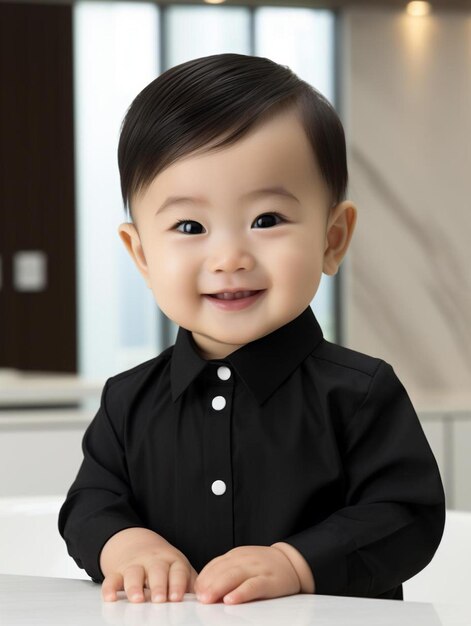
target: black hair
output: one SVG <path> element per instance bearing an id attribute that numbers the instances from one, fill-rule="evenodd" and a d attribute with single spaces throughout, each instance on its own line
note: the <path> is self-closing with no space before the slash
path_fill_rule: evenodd
<path id="1" fill-rule="evenodd" d="M 267 58 L 231 53 L 222 53 L 194 59 L 175 66 L 162 73 L 139 93 L 129 107 L 122 123 L 118 148 L 118 161 L 124 207 L 132 218 L 132 200 L 135 194 L 145 190 L 159 172 L 180 158 L 200 149 L 208 151 L 235 143 L 257 124 L 278 113 L 291 108 L 297 111 L 330 194 L 332 205 L 344 200 L 348 179 L 345 138 L 342 124 L 334 108 L 323 95 L 289 69 Z"/>

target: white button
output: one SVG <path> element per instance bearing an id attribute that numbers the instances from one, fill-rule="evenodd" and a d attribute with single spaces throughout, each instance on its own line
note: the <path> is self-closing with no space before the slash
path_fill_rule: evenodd
<path id="1" fill-rule="evenodd" d="M 217 370 L 217 374 L 220 380 L 227 380 L 229 379 L 231 375 L 231 371 L 228 367 L 224 366 L 220 366 Z"/>
<path id="2" fill-rule="evenodd" d="M 226 489 L 226 484 L 221 480 L 217 480 L 213 482 L 211 487 L 212 491 L 215 495 L 221 495 L 225 493 Z"/>
<path id="3" fill-rule="evenodd" d="M 225 397 L 221 396 L 217 396 L 212 399 L 212 405 L 213 409 L 217 410 L 221 410 L 225 407 L 226 403 Z"/>

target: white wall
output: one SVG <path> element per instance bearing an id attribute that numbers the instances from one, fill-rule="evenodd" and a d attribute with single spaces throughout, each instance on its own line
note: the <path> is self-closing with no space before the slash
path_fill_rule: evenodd
<path id="1" fill-rule="evenodd" d="M 412 393 L 426 394 L 433 392 L 450 395 L 469 393 L 471 377 L 471 264 L 471 200 L 470 189 L 471 151 L 471 12 L 437 12 L 423 18 L 408 17 L 404 11 L 388 9 L 352 9 L 345 12 L 345 90 L 351 183 L 350 195 L 359 207 L 359 219 L 351 250 L 348 332 L 349 344 L 366 352 L 379 354 L 396 365 Z"/>
<path id="2" fill-rule="evenodd" d="M 358 226 L 350 249 L 346 298 L 348 346 L 390 361 L 418 410 L 423 413 L 424 424 L 442 468 L 448 472 L 448 494 L 456 507 L 471 509 L 471 494 L 467 477 L 471 475 L 471 461 L 467 451 L 471 443 L 471 191 L 471 12 L 436 11 L 425 18 L 408 17 L 403 10 L 380 7 L 347 9 L 343 17 L 343 89 L 349 150 L 350 196 L 359 208 Z M 429 412 L 438 409 L 448 414 L 445 423 Z"/>
<path id="3" fill-rule="evenodd" d="M 72 409 L 34 410 L 15 412 L 2 412 L 0 423 L 0 499 L 13 496 L 25 496 L 65 494 L 75 478 L 82 460 L 81 442 L 84 432 L 92 417 L 92 413 Z"/>

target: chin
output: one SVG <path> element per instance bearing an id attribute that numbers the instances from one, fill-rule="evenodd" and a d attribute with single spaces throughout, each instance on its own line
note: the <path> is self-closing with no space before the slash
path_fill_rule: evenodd
<path id="1" fill-rule="evenodd" d="M 236 334 L 215 336 L 213 337 L 217 342 L 231 346 L 240 346 L 255 340 L 255 339 L 259 337 L 252 333 L 240 333 Z"/>
<path id="2" fill-rule="evenodd" d="M 248 332 L 236 334 L 222 338 L 218 341 L 231 345 L 235 345 L 240 346 L 253 342 L 270 333 L 272 331 L 264 329 L 257 332 Z"/>
<path id="3" fill-rule="evenodd" d="M 205 332 L 200 332 L 196 329 L 193 331 L 219 344 L 226 345 L 229 347 L 237 347 L 242 346 L 255 340 L 262 336 L 262 333 L 242 331 L 229 333 L 225 332 L 218 333 L 213 331 Z"/>

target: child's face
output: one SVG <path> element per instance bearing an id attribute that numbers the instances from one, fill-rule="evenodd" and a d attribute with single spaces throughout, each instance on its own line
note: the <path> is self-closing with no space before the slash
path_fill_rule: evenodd
<path id="1" fill-rule="evenodd" d="M 269 120 L 231 146 L 212 153 L 187 156 L 160 172 L 144 192 L 133 199 L 133 212 L 136 225 L 125 223 L 118 228 L 121 237 L 162 311 L 177 324 L 191 331 L 196 344 L 204 358 L 223 358 L 241 346 L 273 331 L 297 317 L 311 302 L 317 290 L 322 273 L 335 274 L 349 244 L 356 218 L 356 208 L 347 200 L 328 211 L 328 192 L 312 153 L 311 147 L 295 112 L 289 111 Z M 275 194 L 255 194 L 256 189 L 284 186 L 296 198 Z M 204 199 L 200 202 L 180 201 L 162 206 L 169 196 L 189 196 Z M 219 299 L 214 294 L 248 292 L 243 299 Z"/>

